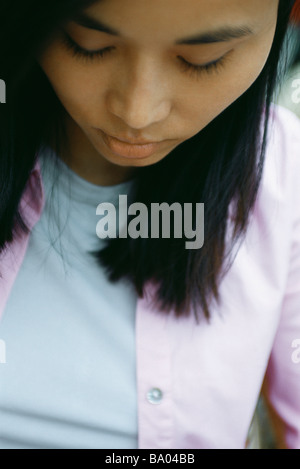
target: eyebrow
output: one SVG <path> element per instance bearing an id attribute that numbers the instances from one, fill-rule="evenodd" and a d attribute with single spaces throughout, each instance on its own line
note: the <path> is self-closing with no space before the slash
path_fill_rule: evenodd
<path id="1" fill-rule="evenodd" d="M 245 37 L 250 36 L 254 34 L 253 30 L 246 26 L 241 26 L 239 27 L 224 27 L 218 30 L 207 32 L 201 33 L 192 37 L 186 38 L 176 41 L 176 44 L 185 45 L 210 44 L 211 43 L 227 42 L 231 40 Z"/>
<path id="2" fill-rule="evenodd" d="M 235 39 L 250 36 L 254 34 L 253 30 L 246 26 L 241 26 L 235 27 L 231 26 L 229 27 L 224 27 L 214 31 L 210 31 L 197 34 L 191 37 L 187 37 L 176 41 L 175 45 L 192 45 L 207 44 L 225 42 Z M 70 19 L 77 24 L 89 29 L 95 30 L 119 37 L 122 36 L 120 32 L 89 16 L 84 13 L 80 13 Z"/>

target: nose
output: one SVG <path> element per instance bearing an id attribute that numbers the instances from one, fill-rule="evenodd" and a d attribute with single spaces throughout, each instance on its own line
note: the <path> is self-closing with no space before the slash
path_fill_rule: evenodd
<path id="1" fill-rule="evenodd" d="M 138 65 L 129 67 L 124 70 L 120 70 L 117 79 L 107 93 L 107 105 L 108 111 L 119 118 L 125 123 L 127 127 L 134 129 L 142 129 L 159 122 L 163 122 L 169 115 L 172 107 L 171 103 L 170 92 L 167 87 L 162 85 L 162 78 L 159 70 L 154 68 L 153 63 L 149 60 L 141 60 Z"/>

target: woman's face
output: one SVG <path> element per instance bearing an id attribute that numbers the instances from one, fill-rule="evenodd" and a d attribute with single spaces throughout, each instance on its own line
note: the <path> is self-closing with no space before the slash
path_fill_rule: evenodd
<path id="1" fill-rule="evenodd" d="M 140 167 L 158 162 L 180 144 L 194 136 L 250 87 L 263 69 L 272 45 L 277 21 L 278 0 L 100 0 L 86 10 L 81 16 L 68 21 L 51 40 L 39 58 L 39 62 L 67 113 L 68 129 L 73 140 L 81 150 L 85 150 L 85 157 L 124 167 Z M 145 142 L 156 142 L 147 146 L 136 145 Z M 131 140 L 131 144 L 116 140 Z"/>

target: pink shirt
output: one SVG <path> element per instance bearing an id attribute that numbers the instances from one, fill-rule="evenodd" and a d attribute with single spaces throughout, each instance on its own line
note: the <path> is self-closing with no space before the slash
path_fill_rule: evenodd
<path id="1" fill-rule="evenodd" d="M 162 449 L 235 449 L 244 448 L 249 428 L 265 375 L 270 402 L 282 420 L 287 448 L 300 449 L 300 355 L 295 347 L 300 336 L 300 122 L 291 112 L 275 106 L 272 110 L 272 120 L 262 183 L 246 238 L 240 246 L 232 266 L 220 285 L 221 305 L 211 304 L 212 319 L 209 325 L 204 319 L 198 325 L 193 317 L 177 319 L 152 308 L 151 300 L 155 285 L 148 283 L 145 297 L 137 301 L 136 318 L 136 335 L 139 448 Z M 3 276 L 0 280 L 0 317 L 3 312 L 28 246 L 29 236 L 23 235 L 21 239 L 16 239 L 0 258 L 0 270 Z M 38 162 L 31 174 L 21 202 L 21 210 L 31 230 L 40 218 L 45 203 L 44 190 Z"/>

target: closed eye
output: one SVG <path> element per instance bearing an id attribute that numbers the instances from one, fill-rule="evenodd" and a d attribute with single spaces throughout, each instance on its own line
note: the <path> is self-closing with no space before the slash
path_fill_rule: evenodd
<path id="1" fill-rule="evenodd" d="M 95 50 L 90 51 L 81 47 L 63 30 L 63 36 L 62 41 L 69 51 L 71 51 L 73 56 L 91 61 L 103 57 L 115 48 L 111 46 L 101 49 Z M 212 62 L 206 64 L 200 65 L 193 64 L 188 62 L 182 57 L 178 56 L 183 72 L 189 72 L 191 76 L 197 75 L 198 76 L 204 73 L 208 73 L 217 72 L 223 67 L 227 57 L 231 51 L 228 51 L 225 55 L 218 59 Z"/>
<path id="2" fill-rule="evenodd" d="M 183 58 L 182 57 L 178 57 L 180 60 L 182 68 L 183 66 L 183 71 L 190 72 L 193 76 L 194 74 L 199 75 L 206 73 L 219 72 L 220 70 L 224 65 L 227 57 L 231 51 L 229 51 L 223 56 L 215 61 L 200 65 L 192 64 L 188 62 Z"/>
<path id="3" fill-rule="evenodd" d="M 63 34 L 62 41 L 69 51 L 71 51 L 74 57 L 84 58 L 90 60 L 94 60 L 94 59 L 103 57 L 105 54 L 113 50 L 114 48 L 113 46 L 107 47 L 102 49 L 90 51 L 81 47 L 64 31 Z"/>

